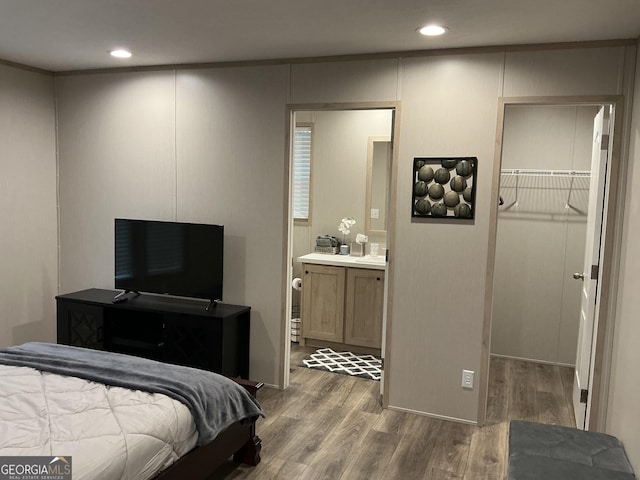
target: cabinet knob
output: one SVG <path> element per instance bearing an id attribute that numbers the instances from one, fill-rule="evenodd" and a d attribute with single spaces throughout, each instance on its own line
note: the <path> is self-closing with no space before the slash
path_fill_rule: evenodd
<path id="1" fill-rule="evenodd" d="M 306 271 L 305 270 L 305 274 L 308 274 L 310 272 Z"/>
<path id="2" fill-rule="evenodd" d="M 377 281 L 380 281 L 382 279 L 379 277 L 377 277 Z"/>

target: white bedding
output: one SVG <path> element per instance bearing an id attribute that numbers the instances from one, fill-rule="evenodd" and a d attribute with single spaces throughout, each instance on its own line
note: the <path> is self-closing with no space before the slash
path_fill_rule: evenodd
<path id="1" fill-rule="evenodd" d="M 154 394 L 105 385 L 76 378 L 38 371 L 31 368 L 0 365 L 0 456 L 17 455 L 72 456 L 73 480 L 113 480 L 120 479 L 143 480 L 150 478 L 193 448 L 197 441 L 197 434 L 192 415 L 184 404 L 161 394 Z"/>

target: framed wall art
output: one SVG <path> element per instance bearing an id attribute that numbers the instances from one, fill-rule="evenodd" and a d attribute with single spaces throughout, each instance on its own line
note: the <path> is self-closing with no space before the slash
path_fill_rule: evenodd
<path id="1" fill-rule="evenodd" d="M 443 219 L 455 219 L 466 220 L 474 218 L 474 208 L 476 189 L 477 157 L 414 157 L 413 162 L 412 199 L 412 217 Z"/>

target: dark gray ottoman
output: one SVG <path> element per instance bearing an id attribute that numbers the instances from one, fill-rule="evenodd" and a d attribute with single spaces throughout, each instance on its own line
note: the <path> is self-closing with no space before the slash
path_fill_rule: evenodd
<path id="1" fill-rule="evenodd" d="M 628 480 L 636 478 L 627 457 L 622 444 L 616 437 L 600 433 L 588 432 L 566 427 L 519 421 L 511 421 L 509 432 L 508 480 Z"/>

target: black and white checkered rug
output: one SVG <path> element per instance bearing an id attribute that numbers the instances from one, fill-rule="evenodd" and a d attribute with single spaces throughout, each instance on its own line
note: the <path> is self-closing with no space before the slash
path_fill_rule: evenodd
<path id="1" fill-rule="evenodd" d="M 303 359 L 303 363 L 306 367 L 365 378 L 373 380 L 380 380 L 382 364 L 382 360 L 371 355 L 356 355 L 350 352 L 336 352 L 329 348 L 323 348 Z"/>

